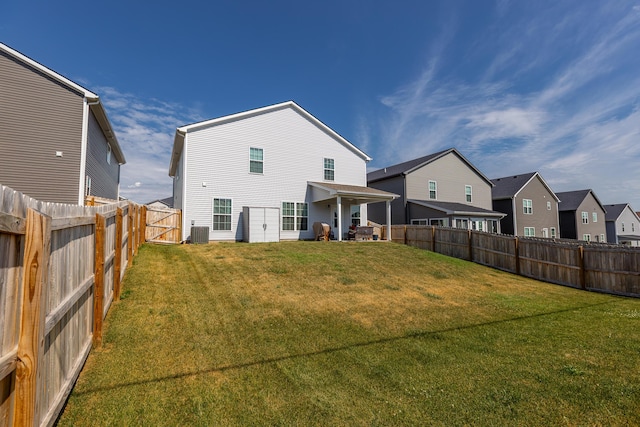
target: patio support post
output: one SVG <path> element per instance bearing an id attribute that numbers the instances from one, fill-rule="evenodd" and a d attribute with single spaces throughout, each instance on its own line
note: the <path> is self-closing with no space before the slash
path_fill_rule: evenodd
<path id="1" fill-rule="evenodd" d="M 337 204 L 337 217 L 338 221 L 337 225 L 338 231 L 338 241 L 342 241 L 342 205 L 341 196 L 337 196 L 336 200 Z"/>
<path id="2" fill-rule="evenodd" d="M 391 241 L 391 201 L 387 199 L 386 204 L 386 223 L 388 232 L 387 233 L 387 237 L 386 235 L 388 241 Z"/>

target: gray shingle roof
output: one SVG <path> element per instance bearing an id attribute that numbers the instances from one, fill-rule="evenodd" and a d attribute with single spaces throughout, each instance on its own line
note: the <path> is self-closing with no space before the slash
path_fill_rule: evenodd
<path id="1" fill-rule="evenodd" d="M 367 174 L 367 182 L 374 182 L 381 179 L 390 178 L 399 175 L 412 169 L 418 166 L 429 162 L 453 150 L 453 148 L 442 151 L 418 158 L 380 169 Z"/>
<path id="2" fill-rule="evenodd" d="M 616 221 L 621 214 L 628 205 L 627 203 L 624 203 L 620 204 L 615 204 L 605 205 L 606 212 L 605 219 L 607 221 Z"/>
<path id="3" fill-rule="evenodd" d="M 453 202 L 444 202 L 428 200 L 423 200 L 409 199 L 408 202 L 416 204 L 445 212 L 447 215 L 460 214 L 473 214 L 498 217 L 504 217 L 506 214 L 470 205 Z"/>
<path id="4" fill-rule="evenodd" d="M 496 200 L 509 198 L 513 198 L 518 191 L 537 173 L 535 171 L 530 173 L 516 175 L 493 179 L 491 180 L 494 185 L 492 189 L 492 199 Z"/>
<path id="5" fill-rule="evenodd" d="M 606 212 L 605 208 L 590 188 L 583 190 L 571 191 L 556 193 L 557 196 L 560 200 L 559 206 L 559 211 L 575 211 L 590 192 L 596 201 L 602 208 Z"/>

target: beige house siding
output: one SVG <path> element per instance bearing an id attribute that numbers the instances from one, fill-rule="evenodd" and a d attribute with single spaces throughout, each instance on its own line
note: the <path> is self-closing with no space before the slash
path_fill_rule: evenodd
<path id="1" fill-rule="evenodd" d="M 77 204 L 79 197 L 83 111 L 83 96 L 58 83 L 40 72 L 0 51 L 0 183 L 40 200 L 46 201 Z M 56 152 L 62 152 L 62 157 L 56 156 Z"/>
<path id="2" fill-rule="evenodd" d="M 437 201 L 453 202 L 467 204 L 489 210 L 492 210 L 492 202 L 491 185 L 479 175 L 454 153 L 450 153 L 428 164 L 409 173 L 406 177 L 406 199 L 429 200 L 429 180 L 437 181 Z M 472 203 L 467 203 L 465 193 L 465 185 L 472 185 Z"/>
<path id="3" fill-rule="evenodd" d="M 527 185 L 525 185 L 515 198 L 516 225 L 517 229 L 515 235 L 524 236 L 524 227 L 535 227 L 535 237 L 543 237 L 543 229 L 547 229 L 549 234 L 545 237 L 551 237 L 551 228 L 555 228 L 556 232 L 556 237 L 560 237 L 559 229 L 558 204 L 555 197 L 551 194 L 547 188 L 536 175 Z M 523 204 L 524 199 L 532 200 L 532 214 L 525 214 Z M 551 204 L 547 208 L 547 202 Z"/>

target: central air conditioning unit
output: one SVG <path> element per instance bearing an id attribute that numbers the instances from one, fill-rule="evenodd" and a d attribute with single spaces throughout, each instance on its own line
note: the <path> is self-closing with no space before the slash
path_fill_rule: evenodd
<path id="1" fill-rule="evenodd" d="M 197 227 L 193 226 L 191 229 L 191 244 L 205 244 L 209 242 L 209 227 L 204 226 L 202 227 Z"/>

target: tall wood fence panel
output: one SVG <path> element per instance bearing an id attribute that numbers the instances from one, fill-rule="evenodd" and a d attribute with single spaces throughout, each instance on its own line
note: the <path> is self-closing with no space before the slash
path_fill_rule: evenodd
<path id="1" fill-rule="evenodd" d="M 93 345 L 101 345 L 102 321 L 113 301 L 119 297 L 119 285 L 126 269 L 141 242 L 140 226 L 142 210 L 127 201 L 91 207 L 43 203 L 0 185 L 0 426 L 19 425 L 52 425 L 57 418 Z M 137 232 L 139 239 L 130 239 Z"/>
<path id="2" fill-rule="evenodd" d="M 150 242 L 159 243 L 180 243 L 181 239 L 181 223 L 182 219 L 181 210 L 165 208 L 157 208 L 146 206 L 146 211 L 145 240 Z"/>
<path id="3" fill-rule="evenodd" d="M 470 261 L 546 282 L 595 291 L 627 296 L 640 297 L 640 249 L 616 245 L 602 244 L 579 241 L 525 238 L 450 228 L 430 226 L 394 225 L 391 230 L 393 241 L 436 252 L 449 256 Z M 386 225 L 383 229 L 383 236 L 387 232 Z"/>

